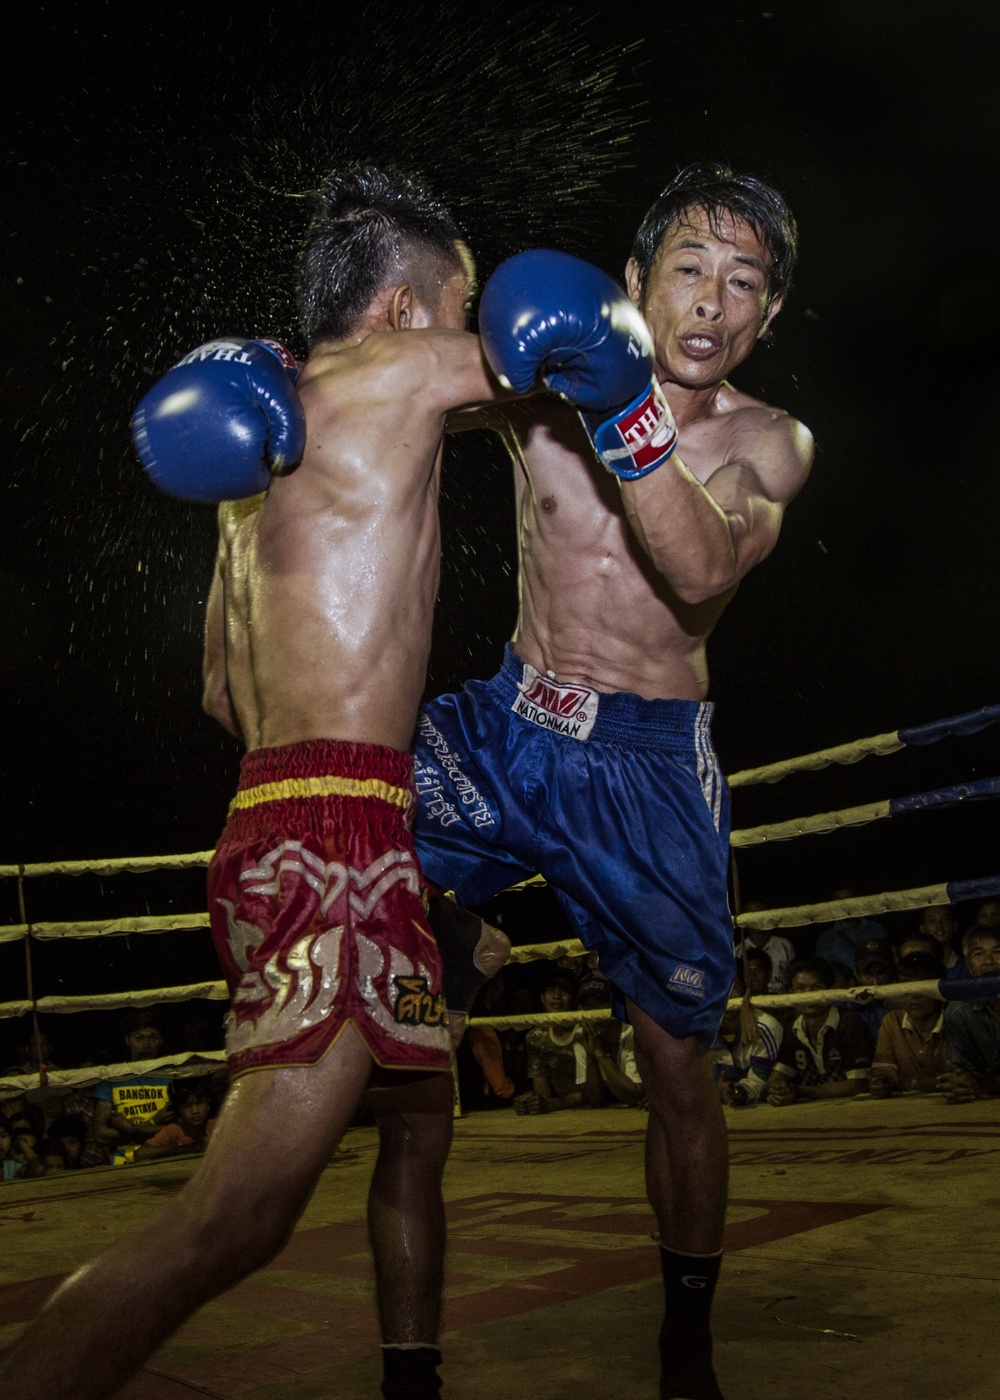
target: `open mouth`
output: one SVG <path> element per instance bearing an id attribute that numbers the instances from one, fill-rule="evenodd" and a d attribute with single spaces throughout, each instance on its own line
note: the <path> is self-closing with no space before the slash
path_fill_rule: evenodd
<path id="1" fill-rule="evenodd" d="M 698 359 L 708 359 L 715 355 L 722 346 L 722 338 L 717 335 L 699 332 L 686 335 L 681 338 L 681 342 L 687 355 L 691 358 Z"/>

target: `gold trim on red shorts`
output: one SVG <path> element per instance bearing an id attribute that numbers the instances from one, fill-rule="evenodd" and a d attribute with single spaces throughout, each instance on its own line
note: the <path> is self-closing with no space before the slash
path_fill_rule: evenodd
<path id="1" fill-rule="evenodd" d="M 374 778 L 362 779 L 332 775 L 325 775 L 301 778 L 288 778 L 238 791 L 229 807 L 229 813 L 274 801 L 332 796 L 361 798 L 372 797 L 403 809 L 408 808 L 414 798 L 408 789 L 391 785 L 383 780 Z"/>

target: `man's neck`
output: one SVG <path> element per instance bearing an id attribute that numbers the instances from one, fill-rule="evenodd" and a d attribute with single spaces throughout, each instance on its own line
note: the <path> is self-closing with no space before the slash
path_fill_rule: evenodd
<path id="1" fill-rule="evenodd" d="M 686 387 L 671 380 L 663 379 L 660 382 L 679 431 L 690 425 L 714 417 L 719 396 L 730 387 L 724 380 L 709 386 L 694 389 Z"/>

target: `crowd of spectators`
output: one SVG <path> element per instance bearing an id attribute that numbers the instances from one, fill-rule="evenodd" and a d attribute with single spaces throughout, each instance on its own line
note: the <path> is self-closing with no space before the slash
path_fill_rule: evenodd
<path id="1" fill-rule="evenodd" d="M 797 931 L 796 944 L 769 931 L 750 930 L 736 942 L 738 973 L 730 997 L 743 1003 L 724 1015 L 713 1051 L 720 1099 L 733 1108 L 762 1104 L 779 1108 L 798 1101 L 844 1098 L 867 1092 L 880 1099 L 903 1092 L 940 1093 L 953 1103 L 1000 1093 L 1000 999 L 945 1002 L 923 995 L 766 1010 L 750 1005 L 751 996 L 866 986 L 875 990 L 891 984 L 1000 975 L 1000 901 L 988 900 L 966 916 L 963 936 L 953 908 L 936 906 L 909 917 L 890 933 L 884 924 L 868 918 L 842 918 L 809 938 Z M 575 1021 L 564 1013 L 559 1020 L 525 1029 L 472 1028 L 463 1046 L 462 1102 L 471 1107 L 513 1106 L 517 1113 L 528 1115 L 614 1104 L 642 1106 L 645 1101 L 628 1026 L 612 1019 Z M 593 959 L 561 959 L 558 964 L 529 964 L 509 968 L 486 987 L 473 1011 L 473 1018 L 610 1009 L 612 988 L 598 974 Z M 834 898 L 849 899 L 854 891 L 843 889 Z"/>
<path id="2" fill-rule="evenodd" d="M 873 919 L 844 918 L 818 933 L 812 955 L 805 955 L 806 941 L 753 930 L 736 944 L 738 973 L 731 994 L 741 1004 L 724 1014 L 712 1053 L 721 1102 L 734 1108 L 870 1094 L 878 1099 L 909 1092 L 942 1094 L 952 1104 L 1000 1094 L 1000 997 L 944 1002 L 923 994 L 875 1000 L 868 1005 L 830 1003 L 764 1011 L 749 998 L 777 993 L 1000 976 L 1000 900 L 986 900 L 967 917 L 962 935 L 951 907 L 932 907 L 891 934 Z M 46 1032 L 31 1027 L 1 1078 L 37 1077 L 37 1086 L 0 1089 L 0 1166 L 3 1182 L 102 1165 L 120 1165 L 205 1150 L 226 1088 L 225 1070 L 209 1061 L 198 1076 L 174 1078 L 155 1071 L 166 1046 L 164 1024 L 155 1010 L 129 1010 L 120 1024 L 121 1046 L 109 1059 L 136 1069 L 85 1087 L 46 1084 L 46 1072 L 57 1068 Z M 512 965 L 485 985 L 472 1012 L 474 1020 L 555 1012 L 559 1017 L 526 1029 L 473 1024 L 459 1048 L 460 1095 L 466 1108 L 510 1108 L 525 1116 L 611 1105 L 646 1106 L 630 1027 L 610 1015 L 613 991 L 590 956 Z M 576 1019 L 572 1012 L 605 1013 Z"/>
<path id="3" fill-rule="evenodd" d="M 83 1086 L 48 1083 L 48 1074 L 58 1069 L 47 1034 L 31 1027 L 0 1079 L 37 1075 L 37 1087 L 0 1090 L 0 1161 L 3 1182 L 102 1165 L 120 1166 L 183 1152 L 203 1151 L 225 1092 L 225 1070 L 207 1061 L 200 1075 L 175 1079 L 142 1070 Z M 113 1056 L 114 1063 L 139 1064 L 157 1059 L 164 1051 L 164 1025 L 155 1010 L 127 1010 L 121 1024 L 122 1049 Z"/>

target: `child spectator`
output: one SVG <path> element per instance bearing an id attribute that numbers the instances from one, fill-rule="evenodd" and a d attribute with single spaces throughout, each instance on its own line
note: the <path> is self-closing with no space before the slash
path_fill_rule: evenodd
<path id="1" fill-rule="evenodd" d="M 584 1022 L 582 1026 L 583 1042 L 596 1067 L 608 1095 L 621 1103 L 631 1107 L 643 1106 L 645 1096 L 635 1059 L 633 1030 L 631 1026 L 609 1017 L 608 1021 Z M 581 984 L 577 997 L 578 1007 L 582 1010 L 611 1010 L 611 990 L 606 978 L 596 975 L 588 978 Z"/>
<path id="2" fill-rule="evenodd" d="M 946 1006 L 944 1022 L 948 1068 L 938 1081 L 938 1087 L 952 1103 L 970 1102 L 977 1098 L 1000 1094 L 1000 996 L 978 1003 L 952 1002 Z M 1000 977 L 1000 930 L 975 926 L 964 936 L 962 951 L 972 978 Z"/>
<path id="3" fill-rule="evenodd" d="M 88 1160 L 87 1135 L 86 1123 L 83 1118 L 75 1115 L 65 1114 L 53 1121 L 49 1130 L 49 1141 L 56 1146 L 61 1155 L 63 1167 L 68 1170 L 74 1170 L 101 1163 L 98 1154 L 96 1160 Z"/>
<path id="4" fill-rule="evenodd" d="M 26 1124 L 19 1127 L 15 1126 L 13 1133 L 12 1157 L 19 1166 L 18 1178 L 33 1178 L 45 1175 L 47 1168 L 38 1150 L 40 1143 L 39 1136 Z"/>
<path id="5" fill-rule="evenodd" d="M 23 1090 L 17 1090 L 0 1098 L 0 1122 L 4 1123 L 13 1135 L 14 1124 L 26 1120 L 31 1126 L 40 1141 L 44 1134 L 44 1116 L 41 1109 L 29 1102 Z"/>
<path id="6" fill-rule="evenodd" d="M 931 1092 L 936 1088 L 938 1077 L 945 1071 L 944 1010 L 942 1003 L 931 997 L 915 994 L 896 1004 L 887 1012 L 879 1029 L 869 1086 L 872 1097 L 887 1097 L 894 1092 L 912 1090 Z M 898 969 L 901 981 L 938 980 L 942 971 L 937 957 L 929 952 L 914 951 L 906 954 L 899 960 Z"/>
<path id="7" fill-rule="evenodd" d="M 820 1099 L 851 1096 L 867 1088 L 872 1056 L 871 1039 L 865 1026 L 853 1011 L 820 1004 L 807 1007 L 785 1031 L 777 1060 L 768 1082 L 767 1100 L 773 1106 L 784 1106 L 800 1099 Z M 833 970 L 824 959 L 797 959 L 788 969 L 792 993 L 830 988 L 834 981 Z"/>
<path id="8" fill-rule="evenodd" d="M 95 1100 L 89 1089 L 75 1089 L 61 1101 L 59 1119 L 71 1119 L 82 1124 L 84 1128 L 84 1143 L 80 1165 L 86 1167 L 109 1164 L 110 1156 L 109 1151 L 96 1141 L 94 1124 L 95 1114 Z"/>
<path id="9" fill-rule="evenodd" d="M 46 1139 L 40 1145 L 38 1151 L 45 1168 L 45 1174 L 49 1175 L 58 1172 L 66 1171 L 65 1161 L 59 1145 L 50 1139 Z"/>
<path id="10" fill-rule="evenodd" d="M 527 1035 L 528 1072 L 532 1082 L 532 1091 L 514 1098 L 515 1109 L 520 1114 L 538 1114 L 599 1104 L 604 1096 L 603 1085 L 592 1057 L 586 1052 L 580 1024 L 536 1026 Z M 549 1013 L 573 1010 L 577 985 L 567 973 L 555 972 L 544 984 L 541 995 L 543 1010 Z"/>
<path id="11" fill-rule="evenodd" d="M 205 1079 L 174 1080 L 169 1087 L 169 1101 L 175 1115 L 175 1121 L 163 1127 L 135 1150 L 133 1160 L 137 1162 L 149 1161 L 183 1152 L 203 1152 L 213 1132 L 216 1120 L 211 1115 L 211 1098 L 208 1083 Z"/>
<path id="12" fill-rule="evenodd" d="M 95 1101 L 94 1132 L 96 1141 L 110 1151 L 112 1165 L 121 1165 L 131 1159 L 138 1144 L 152 1137 L 172 1116 L 168 1107 L 168 1088 L 170 1081 L 166 1076 L 146 1073 L 103 1082 L 97 1085 L 92 1093 Z M 145 1009 L 130 1009 L 123 1018 L 123 1031 L 128 1060 L 134 1062 L 157 1058 L 163 1045 L 163 1027 L 156 1013 Z"/>
<path id="13" fill-rule="evenodd" d="M 724 1013 L 713 1049 L 715 1068 L 721 1102 L 733 1107 L 757 1103 L 763 1096 L 783 1038 L 783 1027 L 772 1015 L 756 1010 L 745 1000 L 743 1006 Z M 737 974 L 730 993 L 730 999 L 744 997 L 745 990 L 742 978 Z"/>

